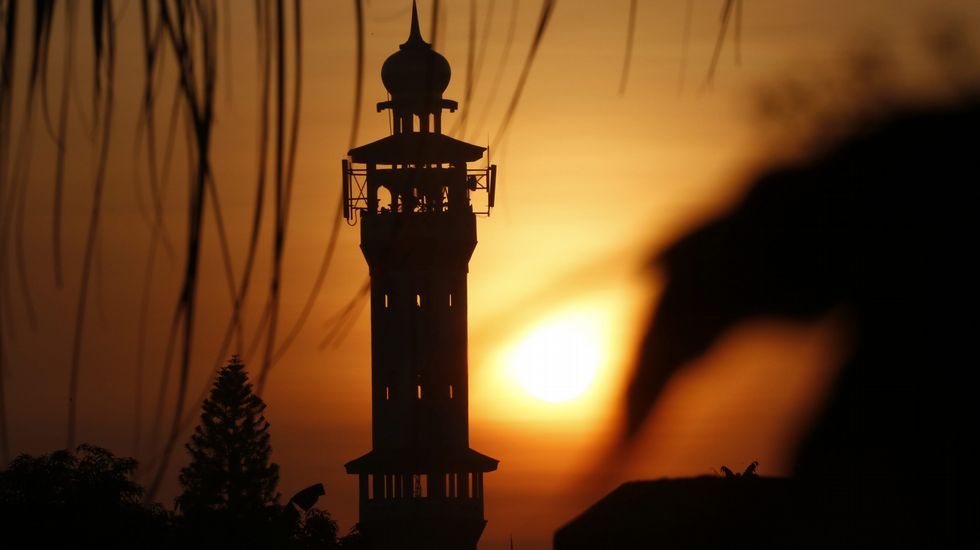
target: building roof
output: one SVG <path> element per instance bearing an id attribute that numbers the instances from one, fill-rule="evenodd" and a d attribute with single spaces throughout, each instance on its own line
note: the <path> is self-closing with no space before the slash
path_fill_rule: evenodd
<path id="1" fill-rule="evenodd" d="M 748 548 L 811 548 L 799 539 L 807 530 L 805 520 L 808 516 L 800 488 L 793 480 L 782 478 L 759 478 L 729 479 L 711 476 L 704 477 L 631 482 L 623 484 L 555 533 L 554 550 L 656 548 L 661 549 Z"/>
<path id="2" fill-rule="evenodd" d="M 389 164 L 426 164 L 472 162 L 481 159 L 486 148 L 464 142 L 439 133 L 418 133 L 413 132 L 392 135 L 370 143 L 351 149 L 348 153 L 354 163 Z"/>
<path id="3" fill-rule="evenodd" d="M 469 448 L 461 451 L 429 450 L 398 451 L 394 450 L 374 450 L 344 465 L 348 474 L 367 473 L 423 473 L 435 471 L 452 472 L 487 472 L 496 470 L 499 461 Z"/>

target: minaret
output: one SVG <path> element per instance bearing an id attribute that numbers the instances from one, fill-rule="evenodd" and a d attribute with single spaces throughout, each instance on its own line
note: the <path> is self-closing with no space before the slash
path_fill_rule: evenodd
<path id="1" fill-rule="evenodd" d="M 484 473 L 496 470 L 498 461 L 468 447 L 467 265 L 476 245 L 476 214 L 489 214 L 494 196 L 496 166 L 469 168 L 467 163 L 480 161 L 487 149 L 442 135 L 442 110 L 456 111 L 457 103 L 442 97 L 452 74 L 447 60 L 422 39 L 414 2 L 409 39 L 384 62 L 381 73 L 391 100 L 377 104 L 378 111 L 391 110 L 391 136 L 350 150 L 344 162 L 344 215 L 349 223 L 361 222 L 361 248 L 369 266 L 371 282 L 371 351 L 372 451 L 346 464 L 347 473 L 359 476 L 359 527 L 374 549 L 475 549 L 484 528 Z M 470 198 L 479 198 L 476 208 Z"/>

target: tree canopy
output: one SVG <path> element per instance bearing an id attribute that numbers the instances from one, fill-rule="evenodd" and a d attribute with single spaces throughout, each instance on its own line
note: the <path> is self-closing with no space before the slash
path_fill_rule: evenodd
<path id="1" fill-rule="evenodd" d="M 134 459 L 117 457 L 104 448 L 82 444 L 73 451 L 59 450 L 46 455 L 34 456 L 23 454 L 14 459 L 5 470 L 0 471 L 0 515 L 3 519 L 5 540 L 32 540 L 36 546 L 70 543 L 109 548 L 165 548 L 169 539 L 168 514 L 158 506 L 142 505 L 143 489 L 130 478 L 138 465 Z"/>

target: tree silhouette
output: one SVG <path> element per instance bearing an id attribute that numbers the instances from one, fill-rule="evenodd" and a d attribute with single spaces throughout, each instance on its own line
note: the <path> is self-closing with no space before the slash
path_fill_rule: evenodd
<path id="1" fill-rule="evenodd" d="M 33 546 L 52 547 L 72 545 L 86 547 L 121 548 L 172 548 L 169 516 L 159 505 L 142 505 L 143 489 L 131 479 L 137 464 L 134 459 L 116 457 L 106 449 L 82 444 L 75 451 L 61 450 L 40 456 L 20 455 L 4 470 L 0 471 L 0 517 L 5 541 L 31 541 Z"/>
<path id="2" fill-rule="evenodd" d="M 293 547 L 299 549 L 338 549 L 338 526 L 327 511 L 315 508 L 311 508 L 304 513 L 302 521 L 297 525 L 293 539 Z"/>
<path id="3" fill-rule="evenodd" d="M 260 512 L 277 504 L 278 465 L 270 462 L 269 424 L 263 415 L 265 405 L 260 397 L 254 394 L 243 364 L 237 355 L 219 372 L 210 394 L 203 404 L 200 421 L 187 448 L 193 460 L 180 473 L 180 482 L 184 490 L 176 502 L 186 517 L 210 512 L 226 512 L 234 516 L 245 516 Z"/>

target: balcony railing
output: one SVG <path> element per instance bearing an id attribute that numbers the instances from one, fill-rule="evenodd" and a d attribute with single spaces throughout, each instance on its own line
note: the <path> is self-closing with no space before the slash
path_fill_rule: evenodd
<path id="1" fill-rule="evenodd" d="M 344 159 L 342 163 L 343 215 L 350 225 L 356 224 L 357 220 L 356 212 L 367 213 L 370 207 L 368 200 L 368 170 L 364 168 L 354 168 L 348 160 Z M 485 168 L 467 168 L 465 184 L 470 193 L 479 191 L 485 194 L 485 202 L 475 207 L 470 199 L 474 214 L 489 216 L 495 201 L 496 175 L 496 165 L 492 165 Z M 426 170 L 432 170 L 434 175 L 438 170 L 447 170 L 438 168 L 426 169 L 405 168 L 406 171 L 417 170 L 419 175 L 424 174 Z M 395 171 L 400 169 L 379 170 L 379 180 L 383 172 Z"/>

